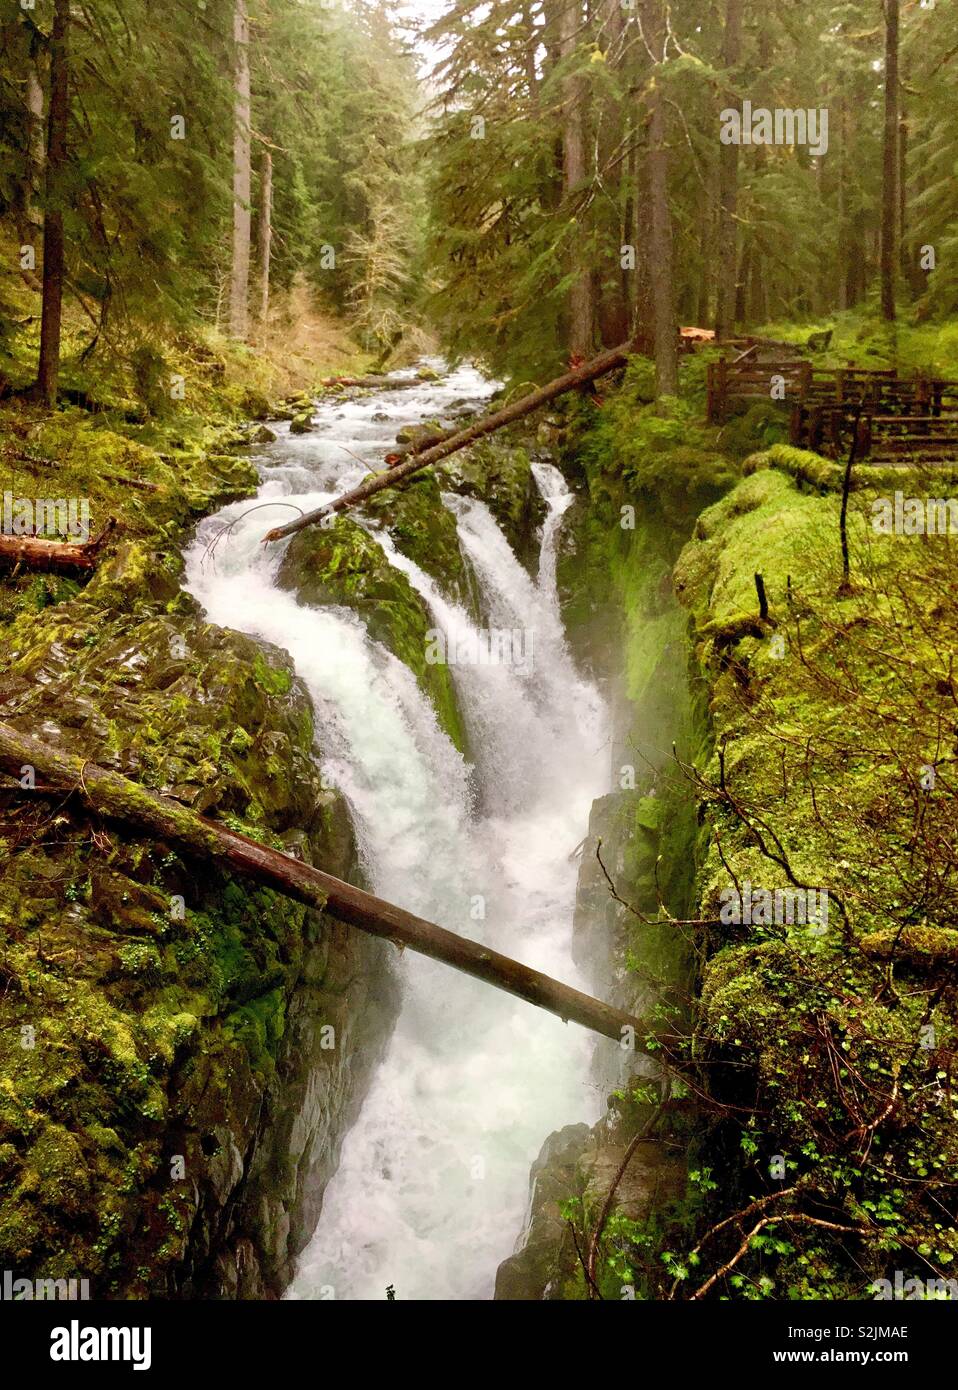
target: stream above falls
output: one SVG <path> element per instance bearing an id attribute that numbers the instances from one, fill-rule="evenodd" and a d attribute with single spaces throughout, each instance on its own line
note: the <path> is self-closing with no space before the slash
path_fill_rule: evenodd
<path id="1" fill-rule="evenodd" d="M 494 386 L 466 365 L 422 386 L 318 405 L 313 433 L 292 436 L 286 427 L 257 458 L 262 478 L 257 500 L 233 503 L 202 524 L 187 554 L 187 585 L 212 621 L 284 647 L 312 696 L 323 775 L 350 805 L 365 880 L 374 893 L 583 989 L 589 987 L 572 960 L 571 937 L 580 846 L 593 800 L 608 790 L 608 715 L 597 689 L 575 669 L 564 639 L 555 588 L 555 539 L 571 495 L 558 469 L 540 460 L 532 469 L 545 509 L 537 574 L 524 569 L 484 500 L 443 493 L 477 586 L 484 625 L 531 634 L 531 661 L 515 664 L 459 663 L 452 671 L 471 761 L 457 751 L 411 671 L 369 635 L 362 620 L 343 606 L 310 607 L 276 583 L 285 545 L 261 546 L 262 533 L 290 518 L 290 503 L 306 512 L 356 484 L 392 447 L 399 427 L 444 415 L 455 401 L 481 405 Z M 597 1119 L 603 1098 L 589 1077 L 594 1041 L 587 1032 L 408 951 L 395 961 L 403 995 L 399 1019 L 326 1191 L 322 1214 L 287 1296 L 298 1299 L 383 1299 L 391 1286 L 397 1299 L 484 1299 L 492 1296 L 497 1265 L 513 1251 L 528 1202 L 529 1167 L 549 1133 L 568 1122 Z M 427 608 L 434 628 L 468 651 L 482 638 L 475 617 L 457 604 L 381 530 L 373 532 L 390 564 L 402 571 Z M 230 536 L 210 546 L 227 523 Z"/>

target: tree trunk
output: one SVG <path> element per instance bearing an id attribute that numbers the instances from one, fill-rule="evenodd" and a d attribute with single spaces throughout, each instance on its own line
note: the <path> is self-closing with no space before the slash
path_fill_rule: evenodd
<path id="1" fill-rule="evenodd" d="M 717 340 L 731 336 L 735 328 L 736 280 L 738 261 L 737 206 L 739 155 L 738 144 L 718 144 L 718 173 L 719 179 L 717 257 L 717 289 L 715 331 Z M 722 64 L 727 73 L 734 71 L 741 61 L 744 0 L 726 0 L 725 23 L 722 53 Z M 737 93 L 727 87 L 723 100 L 725 104 L 738 101 Z"/>
<path id="2" fill-rule="evenodd" d="M 908 162 L 909 144 L 908 115 L 903 94 L 899 116 L 899 170 L 898 185 L 899 207 L 899 256 L 901 276 L 912 301 L 920 297 L 925 287 L 925 278 L 920 266 L 918 255 L 918 246 L 909 215 L 909 195 Z M 902 73 L 901 92 L 907 92 L 909 85 L 909 73 L 906 66 Z"/>
<path id="3" fill-rule="evenodd" d="M 39 229 L 42 225 L 42 211 L 38 204 L 37 195 L 43 181 L 45 151 L 43 129 L 43 91 L 36 66 L 37 56 L 32 54 L 27 76 L 27 89 L 26 102 L 29 126 L 29 163 L 25 204 L 28 221 Z"/>
<path id="4" fill-rule="evenodd" d="M 563 196 L 567 219 L 573 220 L 572 204 L 575 195 L 585 184 L 587 173 L 584 94 L 582 77 L 569 75 L 563 82 L 562 144 L 563 162 Z M 571 358 L 587 358 L 592 351 L 594 315 L 591 270 L 584 248 L 581 227 L 574 227 L 572 234 L 571 270 L 575 278 L 569 293 L 568 350 Z M 582 19 L 580 0 L 559 0 L 561 7 L 559 20 L 560 56 L 566 62 L 575 55 Z"/>
<path id="5" fill-rule="evenodd" d="M 638 250 L 633 304 L 632 335 L 636 350 L 647 356 L 654 356 L 654 318 L 652 296 L 652 238 L 649 187 L 649 165 L 647 142 L 633 152 L 630 162 L 630 173 L 635 191 L 632 203 L 632 240 Z"/>
<path id="6" fill-rule="evenodd" d="M 631 203 L 627 161 L 621 158 L 612 168 L 623 135 L 630 144 L 632 136 L 623 102 L 616 91 L 599 103 L 597 138 L 599 169 L 609 171 L 603 176 L 613 203 L 609 223 L 602 222 L 601 244 L 597 256 L 596 297 L 595 311 L 599 342 L 602 347 L 612 347 L 627 338 L 631 328 L 630 290 L 635 271 L 623 269 L 621 247 L 631 243 Z M 604 0 L 600 14 L 607 70 L 614 79 L 620 79 L 625 16 L 620 0 Z"/>
<path id="7" fill-rule="evenodd" d="M 849 162 L 848 141 L 849 137 L 848 120 L 848 103 L 846 90 L 847 76 L 839 72 L 839 123 L 838 180 L 837 198 L 838 202 L 838 270 L 837 299 L 839 310 L 845 310 L 850 307 L 848 278 L 846 270 L 846 262 L 850 233 L 848 211 L 848 190 Z"/>
<path id="8" fill-rule="evenodd" d="M 40 790 L 74 793 L 93 811 L 144 830 L 193 859 L 237 873 L 373 935 L 419 952 L 560 1016 L 620 1042 L 629 1037 L 643 1051 L 647 1029 L 638 1019 L 473 941 L 460 936 L 213 821 L 198 816 L 174 800 L 161 797 L 122 776 L 0 723 L 0 766 L 19 781 L 28 767 L 44 782 Z"/>
<path id="9" fill-rule="evenodd" d="M 880 259 L 881 275 L 881 314 L 886 321 L 894 321 L 896 317 L 895 282 L 897 261 L 896 232 L 898 217 L 897 189 L 898 159 L 897 147 L 899 82 L 898 76 L 899 20 L 899 0 L 884 0 L 885 22 L 884 126 L 883 147 L 883 187 Z"/>
<path id="10" fill-rule="evenodd" d="M 264 334 L 267 328 L 270 294 L 270 268 L 272 237 L 272 158 L 269 150 L 264 150 L 261 175 L 261 200 L 259 226 L 260 305 L 260 321 Z"/>
<path id="11" fill-rule="evenodd" d="M 56 0 L 50 43 L 50 100 L 47 137 L 43 250 L 42 303 L 41 335 L 37 381 L 33 392 L 51 408 L 56 404 L 60 358 L 63 286 L 65 258 L 63 209 L 63 182 L 67 157 L 67 129 L 69 113 L 69 42 L 70 0 Z"/>
<path id="12" fill-rule="evenodd" d="M 678 327 L 675 315 L 675 304 L 671 213 L 668 200 L 668 177 L 667 116 L 660 71 L 666 57 L 666 33 L 663 0 L 653 0 L 647 5 L 649 42 L 655 61 L 651 79 L 648 165 L 651 208 L 651 280 L 657 396 L 678 394 Z"/>
<path id="13" fill-rule="evenodd" d="M 697 326 L 705 327 L 711 322 L 710 311 L 717 243 L 717 216 L 719 173 L 717 161 L 711 161 L 706 174 L 706 185 L 701 197 L 699 216 L 699 243 L 700 265 L 697 283 L 694 321 Z"/>
<path id="14" fill-rule="evenodd" d="M 36 68 L 37 56 L 31 44 L 27 60 L 26 114 L 27 118 L 27 148 L 22 184 L 11 204 L 11 211 L 15 220 L 20 248 L 28 246 L 35 251 L 42 236 L 43 220 L 41 188 L 43 183 L 45 150 L 43 110 L 43 91 Z M 21 266 L 21 278 L 33 292 L 42 292 L 42 282 L 35 269 Z"/>
<path id="15" fill-rule="evenodd" d="M 523 11 L 523 31 L 525 35 L 523 46 L 523 62 L 526 78 L 530 103 L 535 110 L 539 110 L 539 79 L 536 68 L 536 51 L 539 41 L 538 32 L 531 6 L 527 5 Z"/>
<path id="16" fill-rule="evenodd" d="M 742 248 L 740 264 L 736 279 L 735 296 L 735 323 L 745 323 L 747 316 L 747 291 L 750 279 L 753 254 L 753 242 L 749 237 Z"/>
<path id="17" fill-rule="evenodd" d="M 766 297 L 764 265 L 758 245 L 753 240 L 750 264 L 749 304 L 748 321 L 753 327 L 767 322 L 769 317 Z"/>
<path id="18" fill-rule="evenodd" d="M 626 363 L 632 346 L 625 343 L 598 356 L 588 363 L 567 373 L 511 404 L 386 472 L 372 476 L 350 492 L 311 512 L 267 533 L 263 542 L 271 542 L 284 538 L 321 521 L 331 514 L 345 510 L 384 489 L 392 487 L 423 468 L 441 460 L 478 439 L 521 418 L 565 392 L 575 389 Z"/>
<path id="19" fill-rule="evenodd" d="M 233 171 L 233 251 L 230 296 L 230 332 L 235 338 L 244 339 L 248 336 L 249 318 L 248 306 L 250 261 L 251 135 L 251 99 L 249 53 L 249 32 L 246 0 L 235 0 L 234 21 L 235 62 L 234 71 L 234 148 Z"/>
<path id="20" fill-rule="evenodd" d="M 115 528 L 115 521 L 112 517 L 102 532 L 94 540 L 83 543 L 56 541 L 27 536 L 0 535 L 0 569 L 9 570 L 21 568 L 35 572 L 75 575 L 92 572 L 98 564 L 103 547 Z"/>

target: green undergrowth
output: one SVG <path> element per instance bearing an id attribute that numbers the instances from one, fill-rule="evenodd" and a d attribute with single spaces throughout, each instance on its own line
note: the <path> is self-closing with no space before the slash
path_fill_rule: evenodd
<path id="1" fill-rule="evenodd" d="M 876 1279 L 920 1278 L 929 1298 L 947 1296 L 958 1252 L 953 1176 L 956 1160 L 953 1088 L 956 1001 L 955 686 L 951 658 L 958 634 L 953 538 L 883 535 L 873 525 L 873 503 L 892 494 L 948 496 L 952 472 L 855 468 L 848 512 L 850 583 L 843 586 L 839 521 L 843 468 L 772 439 L 743 461 L 712 457 L 707 431 L 690 435 L 701 469 L 670 445 L 657 450 L 640 388 L 626 379 L 632 403 L 578 404 L 574 451 L 566 464 L 584 489 L 558 569 L 572 641 L 597 671 L 622 671 L 629 733 L 649 774 L 603 824 L 626 823 L 615 858 L 618 890 L 646 921 L 636 923 L 627 960 L 639 979 L 652 968 L 667 986 L 652 1022 L 686 1035 L 660 1052 L 674 1070 L 655 1133 L 689 1150 L 688 1192 L 635 1223 L 623 1218 L 604 1235 L 598 1278 L 606 1298 L 628 1283 L 642 1298 L 869 1299 Z M 794 894 L 816 891 L 812 912 L 828 894 L 824 922 L 802 920 Z M 663 1097 L 638 1079 L 631 1093 L 646 1120 Z M 755 921 L 734 920 L 735 895 L 755 890 Z M 663 945 L 687 972 L 679 983 L 661 969 Z M 573 1272 L 568 1296 L 587 1296 L 581 1270 Z M 769 613 L 761 613 L 755 574 L 761 574 Z"/>
<path id="2" fill-rule="evenodd" d="M 774 456 L 702 515 L 676 569 L 676 587 L 692 614 L 697 665 L 716 751 L 693 770 L 703 826 L 696 894 L 702 974 L 693 1045 L 684 1061 L 707 1094 L 708 1127 L 696 1159 L 710 1179 L 693 1199 L 701 1250 L 673 1250 L 667 1261 L 682 1298 L 703 1285 L 712 1296 L 788 1299 L 872 1297 L 871 1282 L 895 1275 L 948 1280 L 958 1253 L 952 1180 L 956 1159 L 952 1081 L 955 1034 L 954 930 L 958 916 L 955 875 L 954 702 L 950 655 L 957 635 L 952 539 L 876 535 L 863 496 L 850 508 L 851 585 L 842 587 L 838 496 L 803 489 L 795 469 Z M 753 890 L 828 892 L 826 921 L 771 921 L 758 903 L 753 924 L 730 921 L 729 894 Z M 769 601 L 768 618 L 759 615 L 754 573 L 761 571 Z M 731 1259 L 733 1267 L 711 1284 L 711 1274 Z"/>
<path id="3" fill-rule="evenodd" d="M 74 505 L 88 508 L 90 539 L 99 535 L 111 520 L 116 525 L 105 552 L 141 556 L 143 565 L 163 564 L 166 556 L 176 551 L 190 524 L 214 506 L 256 491 L 256 472 L 248 459 L 235 452 L 246 440 L 238 416 L 207 421 L 187 415 L 162 427 L 156 422 L 141 427 L 72 407 L 50 413 L 36 407 L 7 403 L 0 410 L 0 479 L 11 498 L 76 500 Z M 0 594 L 0 623 L 12 620 L 20 610 L 35 611 L 68 598 L 80 588 L 78 582 L 22 573 L 6 579 Z"/>
<path id="4" fill-rule="evenodd" d="M 804 346 L 810 335 L 832 330 L 832 337 L 826 350 L 809 354 L 817 367 L 830 368 L 851 365 L 875 369 L 897 366 L 902 374 L 929 372 L 951 379 L 958 377 L 958 326 L 953 322 L 918 322 L 914 316 L 901 316 L 896 324 L 885 324 L 874 314 L 862 308 L 834 314 L 826 319 L 797 324 L 789 322 L 767 324 L 754 331 L 759 335 Z"/>

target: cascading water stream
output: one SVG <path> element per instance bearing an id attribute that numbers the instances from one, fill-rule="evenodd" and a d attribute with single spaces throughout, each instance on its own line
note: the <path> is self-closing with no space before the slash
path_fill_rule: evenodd
<path id="1" fill-rule="evenodd" d="M 575 672 L 564 641 L 555 596 L 554 539 L 569 494 L 558 471 L 537 464 L 535 477 L 548 505 L 538 585 L 528 578 L 485 504 L 449 495 L 463 547 L 476 573 L 486 623 L 532 634 L 531 670 L 507 665 L 453 665 L 453 674 L 475 761 L 473 798 L 468 767 L 437 723 L 431 705 L 406 667 L 367 636 L 363 623 L 345 609 L 307 607 L 274 583 L 283 549 L 260 546 L 272 514 L 237 502 L 203 524 L 188 556 L 188 585 L 214 622 L 263 637 L 288 651 L 312 695 L 325 776 L 343 790 L 353 815 L 365 873 L 373 892 L 583 988 L 570 954 L 576 871 L 572 853 L 585 831 L 591 801 L 605 790 L 605 713 L 596 691 Z M 526 1207 L 529 1165 L 549 1131 L 574 1119 L 594 1119 L 600 1106 L 589 1083 L 590 1035 L 439 964 L 406 953 L 397 963 L 404 996 L 399 1020 L 326 1192 L 322 1217 L 300 1263 L 289 1297 L 382 1299 L 389 1284 L 400 1298 L 489 1298 L 497 1265 L 511 1250 Z M 355 481 L 389 447 L 398 423 L 435 416 L 458 395 L 478 399 L 489 387 L 465 367 L 426 388 L 318 408 L 318 434 L 282 438 L 267 452 L 258 502 L 283 499 L 310 510 Z M 479 635 L 469 614 L 444 598 L 437 584 L 398 552 L 387 532 L 375 532 L 390 562 L 406 574 L 454 651 L 474 651 Z M 236 523 L 210 559 L 206 547 L 225 522 Z"/>

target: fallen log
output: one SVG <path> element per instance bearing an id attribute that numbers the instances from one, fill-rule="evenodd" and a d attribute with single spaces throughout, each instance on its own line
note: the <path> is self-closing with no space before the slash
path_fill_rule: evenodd
<path id="1" fill-rule="evenodd" d="M 427 383 L 417 378 L 394 380 L 383 374 L 358 377 L 341 376 L 321 379 L 320 384 L 323 388 L 344 387 L 358 387 L 387 390 L 400 390 L 423 386 Z"/>
<path id="2" fill-rule="evenodd" d="M 216 864 L 369 933 L 437 960 L 561 1017 L 570 1020 L 621 1043 L 625 1038 L 643 1051 L 646 1028 L 638 1019 L 480 944 L 423 919 L 302 862 L 188 810 L 182 804 L 149 791 L 126 778 L 0 722 L 0 768 L 20 782 L 27 767 L 45 780 L 33 795 L 54 791 L 75 794 L 91 809 L 106 817 L 136 826 L 190 857 Z"/>
<path id="3" fill-rule="evenodd" d="M 317 509 L 267 533 L 263 539 L 267 543 L 282 539 L 321 521 L 328 515 L 340 512 L 360 503 L 381 490 L 395 486 L 414 473 L 447 457 L 458 450 L 528 414 L 562 394 L 580 387 L 624 364 L 631 352 L 631 344 L 626 343 L 609 350 L 496 412 L 483 418 L 422 452 L 368 479 L 351 491 Z"/>
<path id="4" fill-rule="evenodd" d="M 406 458 L 412 455 L 419 455 L 463 431 L 459 427 L 454 426 L 447 429 L 442 429 L 427 433 L 393 451 L 389 452 L 385 457 L 385 462 L 390 468 L 394 468 Z"/>
<path id="5" fill-rule="evenodd" d="M 110 518 L 103 530 L 94 540 L 80 543 L 47 540 L 31 536 L 0 535 L 0 569 L 12 570 L 21 567 L 32 571 L 67 574 L 87 573 L 95 569 L 104 546 L 116 525 L 116 518 Z"/>

